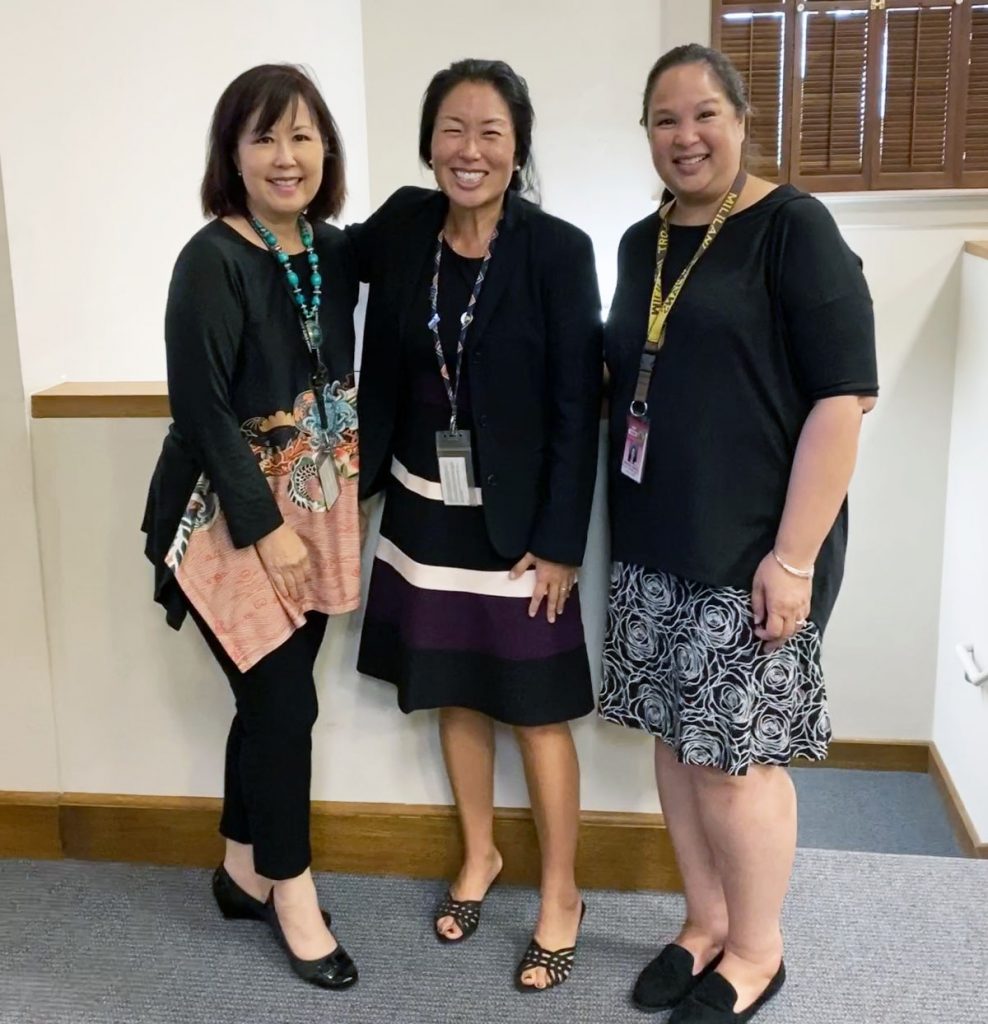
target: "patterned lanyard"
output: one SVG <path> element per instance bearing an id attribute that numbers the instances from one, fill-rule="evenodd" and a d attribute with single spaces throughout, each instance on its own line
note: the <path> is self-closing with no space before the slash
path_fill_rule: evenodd
<path id="1" fill-rule="evenodd" d="M 428 326 L 432 333 L 441 377 L 444 383 L 451 407 L 450 432 L 455 433 L 457 429 L 457 404 L 465 340 L 469 328 L 474 318 L 473 311 L 480 294 L 487 273 L 499 227 L 495 225 L 487 244 L 484 257 L 476 278 L 466 310 L 460 317 L 460 329 L 457 345 L 455 378 L 451 381 L 438 329 L 440 321 L 438 310 L 438 290 L 444 231 L 439 232 L 434 261 L 434 273 L 430 290 L 431 315 Z"/>

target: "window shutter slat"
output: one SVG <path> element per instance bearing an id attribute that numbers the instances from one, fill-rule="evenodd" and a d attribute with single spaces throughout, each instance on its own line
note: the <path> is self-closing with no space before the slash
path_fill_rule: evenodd
<path id="1" fill-rule="evenodd" d="M 796 173 L 812 188 L 812 178 L 839 175 L 863 175 L 865 159 L 864 138 L 867 85 L 867 60 L 869 23 L 867 9 L 840 11 L 809 11 L 804 13 L 798 40 L 801 44 L 800 80 L 797 87 L 799 96 L 799 157 Z"/>
<path id="2" fill-rule="evenodd" d="M 964 172 L 988 172 L 988 4 L 974 6 L 971 13 L 972 21 L 970 43 L 969 74 L 966 101 L 966 130 L 964 164 Z"/>
<path id="3" fill-rule="evenodd" d="M 955 6 L 891 9 L 885 12 L 884 51 L 884 115 L 881 135 L 879 165 L 881 174 L 928 173 L 946 173 L 948 168 L 948 111 L 951 59 L 951 43 Z"/>
<path id="4" fill-rule="evenodd" d="M 783 44 L 785 29 L 785 15 L 781 12 L 752 13 L 748 12 L 734 12 L 721 20 L 720 28 L 720 48 L 738 69 L 747 86 L 752 112 L 748 127 L 748 167 L 753 173 L 774 180 L 779 180 L 783 168 L 782 135 Z"/>

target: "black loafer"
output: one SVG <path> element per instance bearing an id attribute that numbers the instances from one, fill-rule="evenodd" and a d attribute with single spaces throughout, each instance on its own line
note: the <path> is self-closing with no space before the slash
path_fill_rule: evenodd
<path id="1" fill-rule="evenodd" d="M 695 962 L 693 955 L 683 947 L 674 943 L 669 943 L 660 952 L 639 974 L 632 995 L 632 1001 L 637 1008 L 645 1012 L 656 1012 L 677 1006 L 720 963 L 723 953 L 719 953 L 698 973 L 694 975 L 693 970 Z"/>
<path id="2" fill-rule="evenodd" d="M 224 918 L 235 920 L 246 920 L 267 921 L 266 903 L 253 897 L 240 887 L 221 863 L 215 870 L 212 877 L 212 890 L 216 903 Z M 323 909 L 322 914 L 327 927 L 331 927 L 331 914 Z"/>
<path id="3" fill-rule="evenodd" d="M 276 938 L 285 951 L 293 971 L 302 979 L 321 988 L 337 990 L 350 987 L 358 981 L 358 975 L 356 965 L 340 943 L 329 955 L 313 960 L 303 960 L 294 954 L 288 944 L 280 925 L 274 905 L 273 890 L 265 906 L 267 920 Z"/>
<path id="4" fill-rule="evenodd" d="M 677 1008 L 669 1018 L 668 1024 L 745 1024 L 752 1019 L 763 1006 L 777 994 L 784 984 L 786 977 L 784 962 L 780 962 L 779 969 L 764 991 L 751 1005 L 741 1012 L 734 1012 L 734 1006 L 737 1000 L 737 992 L 727 979 L 716 973 L 709 974 Z"/>

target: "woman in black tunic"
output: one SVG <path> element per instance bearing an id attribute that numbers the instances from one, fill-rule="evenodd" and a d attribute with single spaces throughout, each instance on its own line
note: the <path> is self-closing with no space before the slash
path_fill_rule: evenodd
<path id="1" fill-rule="evenodd" d="M 847 533 L 846 491 L 852 473 L 862 415 L 874 405 L 877 387 L 871 302 L 861 269 L 823 205 L 796 189 L 745 176 L 742 166 L 747 105 L 742 79 L 722 54 L 693 44 L 666 53 L 648 75 L 643 114 L 656 169 L 670 191 L 663 209 L 628 229 L 620 245 L 618 283 L 606 329 L 606 357 L 612 381 L 610 479 L 613 567 L 600 713 L 605 718 L 655 735 L 659 796 L 685 885 L 686 920 L 678 935 L 643 971 L 633 992 L 637 1004 L 650 1011 L 675 1006 L 674 1024 L 725 1024 L 749 1019 L 785 981 L 779 920 L 795 848 L 796 797 L 786 767 L 793 757 L 825 758 L 830 732 L 820 665 L 820 642 L 841 582 Z"/>
<path id="2" fill-rule="evenodd" d="M 558 984 L 569 974 L 582 906 L 574 875 L 579 806 L 578 764 L 568 721 L 592 711 L 593 699 L 575 580 L 584 553 L 596 467 L 602 351 L 600 307 L 591 242 L 580 230 L 543 212 L 519 194 L 531 150 L 532 109 L 524 83 L 502 62 L 463 61 L 436 75 L 424 96 L 419 155 L 434 170 L 439 191 L 402 188 L 365 224 L 350 230 L 370 289 L 361 371 L 362 495 L 386 490 L 380 542 L 374 564 L 358 662 L 360 671 L 395 684 L 402 711 L 439 707 L 442 746 L 463 832 L 466 859 L 436 913 L 436 934 L 447 943 L 467 939 L 477 927 L 481 900 L 503 865 L 493 838 L 494 719 L 512 725 L 521 746 L 543 858 L 541 911 L 532 943 L 517 971 L 517 982 L 529 990 Z"/>
<path id="3" fill-rule="evenodd" d="M 176 629 L 190 612 L 230 683 L 237 704 L 227 743 L 221 834 L 225 837 L 225 857 L 213 876 L 213 893 L 224 916 L 267 920 L 286 948 L 294 971 L 322 988 L 345 988 L 357 980 L 357 970 L 321 915 L 310 869 L 311 730 L 318 710 L 313 668 L 329 615 L 349 611 L 359 604 L 359 544 L 353 310 L 358 290 L 353 263 L 344 235 L 321 219 L 339 214 L 345 194 L 343 151 L 336 124 L 313 82 L 291 65 L 261 65 L 242 74 L 224 91 L 214 114 L 201 202 L 210 222 L 193 236 L 179 255 L 169 289 L 165 327 L 169 396 L 173 420 L 154 474 L 145 514 L 146 554 L 156 567 L 156 596 Z"/>

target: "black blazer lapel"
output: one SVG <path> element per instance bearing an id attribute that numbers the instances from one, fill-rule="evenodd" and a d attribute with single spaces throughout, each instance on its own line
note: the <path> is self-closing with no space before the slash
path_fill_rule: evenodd
<path id="1" fill-rule="evenodd" d="M 448 201 L 443 193 L 437 190 L 423 206 L 412 222 L 402 226 L 403 235 L 394 241 L 399 251 L 398 264 L 401 268 L 401 278 L 399 287 L 398 316 L 397 328 L 400 336 L 404 335 L 407 314 L 410 310 L 418 307 L 416 292 L 426 274 L 426 267 L 431 265 L 434 259 L 436 241 L 445 219 Z"/>
<path id="2" fill-rule="evenodd" d="M 505 209 L 481 294 L 477 304 L 475 317 L 467 336 L 466 348 L 473 348 L 480 343 L 493 315 L 499 307 L 505 291 L 519 265 L 524 244 L 525 222 L 522 201 L 515 195 L 508 193 L 505 198 Z"/>

